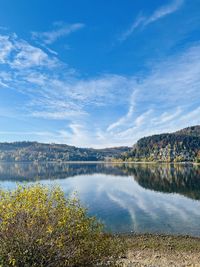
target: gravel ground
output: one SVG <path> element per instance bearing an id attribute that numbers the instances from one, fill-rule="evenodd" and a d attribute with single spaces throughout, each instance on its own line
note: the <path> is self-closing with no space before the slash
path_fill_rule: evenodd
<path id="1" fill-rule="evenodd" d="M 128 247 L 127 250 L 127 254 L 125 259 L 122 259 L 122 263 L 124 267 L 187 267 L 200 267 L 200 238 L 195 238 L 187 236 L 175 236 L 153 235 L 134 235 L 125 237 L 126 242 Z"/>
<path id="2" fill-rule="evenodd" d="M 173 251 L 169 253 L 170 252 L 155 252 L 151 250 L 147 250 L 143 251 L 132 251 L 128 252 L 128 258 L 124 260 L 123 265 L 125 267 L 173 267 L 200 267 L 200 253 L 178 253 Z"/>

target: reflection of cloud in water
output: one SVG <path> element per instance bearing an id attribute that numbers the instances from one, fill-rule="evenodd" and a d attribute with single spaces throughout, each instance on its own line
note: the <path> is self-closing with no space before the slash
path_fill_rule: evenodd
<path id="1" fill-rule="evenodd" d="M 66 180 L 66 184 L 63 182 L 62 187 L 68 192 L 77 191 L 84 203 L 92 205 L 91 201 L 97 203 L 102 209 L 106 209 L 112 207 L 111 202 L 118 206 L 118 211 L 120 214 L 120 209 L 126 210 L 132 221 L 132 225 L 127 226 L 129 231 L 131 229 L 138 232 L 151 230 L 152 231 L 161 231 L 165 230 L 171 232 L 182 232 L 194 234 L 200 233 L 200 228 L 199 224 L 200 216 L 200 203 L 176 194 L 164 194 L 144 189 L 136 183 L 132 177 L 112 177 L 114 176 L 96 174 L 92 176 L 80 176 Z M 106 206 L 100 206 L 105 205 L 105 195 L 106 197 Z M 92 195 L 95 199 L 91 199 Z M 110 215 L 112 217 L 112 210 Z"/>
<path id="2" fill-rule="evenodd" d="M 63 189 L 67 196 L 73 192 L 76 191 L 84 204 L 89 207 L 89 212 L 96 215 L 104 221 L 112 230 L 127 231 L 133 230 L 137 232 L 145 232 L 150 231 L 155 232 L 186 233 L 196 235 L 200 235 L 200 202 L 192 200 L 183 196 L 176 194 L 167 194 L 156 192 L 142 188 L 132 177 L 124 177 L 99 174 L 94 174 L 96 175 L 86 176 L 81 175 L 73 178 L 55 180 L 56 182 L 48 180 L 41 181 L 44 184 L 59 184 Z M 13 183 L 7 183 L 7 187 L 13 187 Z"/>

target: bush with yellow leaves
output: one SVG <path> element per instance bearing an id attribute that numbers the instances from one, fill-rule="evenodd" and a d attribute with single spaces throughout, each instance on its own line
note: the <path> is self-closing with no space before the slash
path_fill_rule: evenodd
<path id="1" fill-rule="evenodd" d="M 30 267 L 35 266 L 39 267 L 90 266 L 109 266 L 115 264 L 122 250 L 122 246 L 118 243 L 117 239 L 113 239 L 112 236 L 103 232 L 103 226 L 93 217 L 89 217 L 86 211 L 75 197 L 66 199 L 61 189 L 56 187 L 49 188 L 38 184 L 30 186 L 19 186 L 13 191 L 0 190 L 0 262 L 1 266 L 5 266 Z"/>

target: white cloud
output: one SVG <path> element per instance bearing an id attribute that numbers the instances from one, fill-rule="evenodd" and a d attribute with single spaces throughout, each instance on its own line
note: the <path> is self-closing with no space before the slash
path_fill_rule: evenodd
<path id="1" fill-rule="evenodd" d="M 1 64 L 6 67 L 6 71 L 0 71 L 0 85 L 5 91 L 11 88 L 19 94 L 23 94 L 25 100 L 21 106 L 15 107 L 17 116 L 21 113 L 21 117 L 31 117 L 52 120 L 62 120 L 62 128 L 47 136 L 45 140 L 67 143 L 74 145 L 102 147 L 106 146 L 131 145 L 140 138 L 150 134 L 173 131 L 189 125 L 200 123 L 200 89 L 200 44 L 194 46 L 178 55 L 174 55 L 164 61 L 152 63 L 151 71 L 138 77 L 137 75 L 127 76 L 111 74 L 88 78 L 80 78 L 73 69 L 59 61 L 57 57 L 49 55 L 39 48 L 19 39 L 15 34 L 10 36 L 0 36 L 3 45 L 0 51 Z M 8 43 L 8 50 L 5 43 Z"/>
<path id="2" fill-rule="evenodd" d="M 31 112 L 31 116 L 39 118 L 49 119 L 58 120 L 68 120 L 74 118 L 72 119 L 78 118 L 79 120 L 81 116 L 87 115 L 87 113 L 82 112 L 78 112 L 78 110 L 71 110 L 70 107 L 71 106 L 67 107 L 63 110 L 58 106 L 57 107 L 58 110 L 50 111 L 35 111 Z"/>
<path id="3" fill-rule="evenodd" d="M 62 22 L 58 23 L 54 23 L 54 27 L 55 29 L 51 31 L 41 32 L 32 32 L 32 38 L 36 40 L 39 40 L 45 43 L 46 44 L 51 44 L 60 38 L 68 35 L 76 31 L 81 29 L 85 26 L 83 23 L 65 24 Z"/>
<path id="4" fill-rule="evenodd" d="M 163 17 L 165 17 L 165 16 L 175 12 L 176 11 L 181 7 L 184 1 L 185 0 L 173 0 L 169 5 L 163 6 L 155 11 L 145 22 L 144 24 L 147 25 Z"/>
<path id="5" fill-rule="evenodd" d="M 199 228 L 199 212 L 200 205 L 199 201 L 194 201 L 178 194 L 164 194 L 143 188 L 136 182 L 137 177 L 132 176 L 126 177 L 114 176 L 96 173 L 92 178 L 85 175 L 78 175 L 74 178 L 62 179 L 56 181 L 64 190 L 67 195 L 77 192 L 82 202 L 90 209 L 92 208 L 94 203 L 99 207 L 99 211 L 103 211 L 104 211 L 106 206 L 107 210 L 106 214 L 102 212 L 99 215 L 101 220 L 109 222 L 110 227 L 110 220 L 117 210 L 117 213 L 123 212 L 123 216 L 122 220 L 124 219 L 121 230 L 122 232 L 127 231 L 135 231 L 140 232 L 145 230 L 148 231 L 163 232 L 163 225 L 168 228 L 169 232 L 179 229 L 179 232 L 194 234 Z M 51 181 L 47 180 L 42 183 L 48 184 L 52 183 Z M 91 195 L 95 195 L 95 199 L 91 199 Z M 148 225 L 144 223 L 148 221 Z M 165 225 L 167 220 L 167 226 Z M 184 222 L 181 225 L 180 222 Z"/>
<path id="6" fill-rule="evenodd" d="M 123 33 L 120 38 L 120 41 L 123 41 L 127 39 L 136 29 L 141 27 L 145 27 L 150 24 L 164 17 L 173 13 L 179 9 L 182 5 L 184 2 L 184 0 L 173 0 L 170 4 L 163 6 L 162 6 L 153 12 L 153 14 L 148 17 L 144 16 L 140 14 L 136 20 L 133 23 L 128 30 Z"/>
<path id="7" fill-rule="evenodd" d="M 63 130 L 59 131 L 59 133 L 63 141 L 64 141 L 68 144 L 72 145 L 77 144 L 76 146 L 82 147 L 86 147 L 92 142 L 90 141 L 95 139 L 92 136 L 92 132 L 83 125 L 85 124 L 71 123 L 69 126 L 69 130 Z"/>
<path id="8" fill-rule="evenodd" d="M 137 128 L 142 126 L 146 123 L 148 118 L 149 118 L 149 114 L 150 116 L 153 112 L 153 110 L 149 109 L 151 110 L 148 110 L 140 115 L 135 119 L 135 127 L 137 127 Z"/>
<path id="9" fill-rule="evenodd" d="M 172 121 L 173 120 L 180 116 L 183 111 L 182 108 L 178 107 L 177 108 L 175 111 L 171 112 L 166 112 L 162 113 L 160 117 L 157 121 L 155 119 L 155 124 L 158 123 L 156 124 L 160 124 Z"/>
<path id="10" fill-rule="evenodd" d="M 6 63 L 7 60 L 13 48 L 13 44 L 10 42 L 9 37 L 9 36 L 0 35 L 0 63 L 3 64 L 1 63 Z"/>
<path id="11" fill-rule="evenodd" d="M 0 131 L 0 135 L 21 135 L 19 136 L 23 135 L 27 135 L 40 136 L 50 136 L 53 134 L 50 132 L 44 131 L 46 132 L 40 131 Z"/>
<path id="12" fill-rule="evenodd" d="M 7 72 L 3 71 L 0 71 L 0 87 L 10 87 L 7 85 L 7 81 L 10 81 L 10 76 Z"/>
<path id="13" fill-rule="evenodd" d="M 134 81 L 126 77 L 118 75 L 113 75 L 105 75 L 95 78 L 96 77 L 86 80 L 80 80 L 74 83 L 71 87 L 71 94 L 73 98 L 82 101 L 86 104 L 94 104 L 99 106 L 103 106 L 108 105 L 111 103 L 113 104 L 117 101 L 122 103 L 127 102 L 130 94 L 132 92 Z"/>
<path id="14" fill-rule="evenodd" d="M 51 57 L 47 54 L 41 49 L 37 47 L 31 45 L 27 42 L 18 38 L 15 34 L 11 35 L 0 35 L 0 63 L 9 65 L 11 68 L 18 69 L 22 69 L 36 67 L 48 67 L 46 68 L 54 67 L 58 65 L 58 61 L 55 57 Z"/>
<path id="15" fill-rule="evenodd" d="M 0 88 L 3 87 L 7 87 L 9 86 L 0 80 Z"/>
<path id="16" fill-rule="evenodd" d="M 29 72 L 20 72 L 17 77 L 12 79 L 12 85 L 15 84 L 15 88 L 22 93 L 28 96 L 30 100 L 26 105 L 26 108 L 30 111 L 28 113 L 35 117 L 41 118 L 62 120 L 65 119 L 80 119 L 88 115 L 90 108 L 98 107 L 99 108 L 112 106 L 116 106 L 120 104 L 128 104 L 129 95 L 132 91 L 132 82 L 127 78 L 115 75 L 108 75 L 97 78 L 85 80 L 79 80 L 70 75 L 65 77 L 58 77 L 59 74 L 52 73 L 48 74 L 32 70 Z"/>
<path id="17" fill-rule="evenodd" d="M 78 79 L 74 70 L 69 68 L 67 65 L 59 61 L 57 57 L 46 54 L 43 50 L 20 39 L 15 35 L 10 36 L 3 36 L 2 39 L 5 43 L 2 54 L 2 64 L 8 67 L 8 72 L 0 72 L 0 86 L 13 88 L 19 93 L 25 95 L 28 99 L 23 107 L 24 116 L 31 116 L 44 119 L 65 120 L 75 120 L 79 121 L 88 116 L 91 108 L 97 107 L 99 108 L 128 103 L 129 96 L 132 92 L 132 88 L 134 83 L 130 78 L 118 75 L 103 75 L 88 79 Z M 9 42 L 11 49 L 6 51 L 6 42 Z"/>
<path id="18" fill-rule="evenodd" d="M 153 134 L 175 131 L 184 127 L 200 124 L 200 89 L 200 46 L 198 45 L 189 49 L 182 54 L 177 56 L 173 56 L 164 62 L 157 63 L 151 66 L 152 70 L 149 74 L 140 79 L 140 81 L 134 85 L 134 90 L 138 92 L 135 97 L 134 106 L 133 110 L 131 102 L 127 114 L 110 124 L 107 128 L 107 132 L 102 134 L 101 139 L 110 140 L 114 143 L 130 145 L 137 141 L 141 137 Z"/>
<path id="19" fill-rule="evenodd" d="M 56 65 L 57 64 L 57 60 L 54 59 L 56 58 L 49 58 L 49 56 L 43 51 L 39 48 L 29 45 L 28 43 L 20 42 L 21 43 L 17 43 L 16 47 L 15 47 L 18 51 L 13 61 L 10 63 L 12 68 L 23 68 L 40 67 L 45 66 L 52 67 Z"/>
<path id="20" fill-rule="evenodd" d="M 138 17 L 128 29 L 129 30 L 127 30 L 120 36 L 119 40 L 122 41 L 126 40 L 138 27 L 142 26 L 145 22 L 145 17 L 144 17 L 141 15 L 138 16 Z"/>
<path id="21" fill-rule="evenodd" d="M 133 91 L 132 95 L 130 99 L 130 104 L 129 109 L 126 115 L 120 118 L 120 119 L 108 126 L 107 130 L 108 132 L 113 130 L 125 124 L 129 123 L 132 118 L 133 114 L 134 114 L 134 110 L 135 100 L 137 93 L 137 91 Z"/>

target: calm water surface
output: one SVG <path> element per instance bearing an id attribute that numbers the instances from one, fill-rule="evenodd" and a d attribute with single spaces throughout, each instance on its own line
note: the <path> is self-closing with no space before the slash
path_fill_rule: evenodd
<path id="1" fill-rule="evenodd" d="M 196 236 L 200 236 L 200 166 L 180 165 L 120 164 L 122 165 L 106 164 L 69 164 L 45 163 L 41 164 L 37 163 L 0 163 L 0 181 L 1 187 L 11 189 L 15 188 L 17 183 L 27 183 L 40 182 L 46 185 L 60 185 L 67 196 L 76 191 L 90 214 L 97 216 L 101 221 L 105 223 L 107 229 L 113 232 L 149 232 L 179 234 L 188 234 Z"/>

